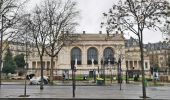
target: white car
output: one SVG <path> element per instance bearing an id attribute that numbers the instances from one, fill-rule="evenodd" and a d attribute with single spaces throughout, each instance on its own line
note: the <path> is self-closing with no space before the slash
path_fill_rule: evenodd
<path id="1" fill-rule="evenodd" d="M 41 82 L 41 77 L 34 77 L 30 79 L 30 85 L 39 85 Z M 48 84 L 49 82 L 49 78 L 47 76 L 43 76 L 43 84 Z"/>

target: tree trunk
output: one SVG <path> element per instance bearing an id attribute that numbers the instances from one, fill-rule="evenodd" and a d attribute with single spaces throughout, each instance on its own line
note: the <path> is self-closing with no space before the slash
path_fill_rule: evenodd
<path id="1" fill-rule="evenodd" d="M 2 67 L 3 57 L 2 59 L 3 51 L 3 16 L 1 14 L 1 24 L 2 28 L 1 29 L 1 34 L 0 32 L 1 36 L 1 40 L 0 43 L 1 41 L 0 46 L 1 46 L 0 49 L 0 86 L 1 88 L 1 83 L 2 75 L 1 77 L 2 73 Z"/>
<path id="2" fill-rule="evenodd" d="M 2 75 L 2 51 L 0 55 L 0 87 L 1 87 L 1 80 L 2 80 L 2 76 L 1 76 Z M 2 50 L 2 47 L 1 47 Z M 1 51 L 1 50 L 0 51 Z"/>
<path id="3" fill-rule="evenodd" d="M 141 62 L 142 76 L 142 84 L 143 96 L 144 100 L 146 98 L 146 94 L 145 81 L 145 75 L 144 66 L 144 62 L 143 49 L 143 37 L 141 32 L 141 39 L 139 39 L 140 50 L 141 54 Z"/>
<path id="4" fill-rule="evenodd" d="M 54 57 L 51 57 L 51 64 L 50 77 L 50 84 L 53 85 L 53 65 L 54 67 L 53 61 Z"/>
<path id="5" fill-rule="evenodd" d="M 41 78 L 40 89 L 43 90 L 43 68 L 44 70 L 43 66 L 44 68 L 43 63 L 43 57 L 44 56 L 40 55 L 40 59 L 41 71 Z"/>

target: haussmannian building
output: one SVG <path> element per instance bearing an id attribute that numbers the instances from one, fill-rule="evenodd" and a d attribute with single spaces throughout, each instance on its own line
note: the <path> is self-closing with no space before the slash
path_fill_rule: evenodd
<path id="1" fill-rule="evenodd" d="M 126 60 L 126 66 L 129 73 L 129 75 L 133 77 L 132 75 L 141 75 L 141 56 L 140 49 L 139 45 L 138 40 L 131 37 L 130 39 L 126 39 L 125 42 L 125 52 L 126 58 L 125 56 Z M 144 69 L 146 77 L 150 77 L 150 61 L 149 56 L 146 49 L 144 47 Z"/>
<path id="2" fill-rule="evenodd" d="M 167 72 L 169 70 L 168 63 L 168 59 L 170 56 L 170 44 L 168 42 L 162 41 L 164 42 L 153 43 L 149 43 L 145 45 L 145 49 L 146 48 L 150 59 L 150 63 L 151 67 L 153 67 L 158 66 L 160 71 L 163 72 Z"/>

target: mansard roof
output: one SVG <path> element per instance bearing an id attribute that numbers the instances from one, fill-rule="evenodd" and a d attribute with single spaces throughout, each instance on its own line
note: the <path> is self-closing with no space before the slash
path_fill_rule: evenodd
<path id="1" fill-rule="evenodd" d="M 170 44 L 165 42 L 159 42 L 155 43 L 149 43 L 145 45 L 145 48 L 148 50 L 157 50 L 166 49 L 170 49 Z"/>

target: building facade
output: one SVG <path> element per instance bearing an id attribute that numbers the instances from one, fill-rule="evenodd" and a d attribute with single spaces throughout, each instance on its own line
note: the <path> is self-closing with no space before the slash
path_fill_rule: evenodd
<path id="1" fill-rule="evenodd" d="M 149 56 L 150 62 L 151 67 L 159 67 L 159 71 L 165 72 L 165 71 L 169 70 L 168 63 L 169 62 L 168 59 L 170 56 L 170 45 L 169 43 L 164 41 L 164 42 L 153 43 L 149 43 L 145 45 L 145 47 L 147 50 Z"/>
<path id="2" fill-rule="evenodd" d="M 131 37 L 130 39 L 126 39 L 125 42 L 125 52 L 126 58 L 125 56 L 126 60 L 126 63 L 127 69 L 131 75 L 140 74 L 141 76 L 141 55 L 139 45 L 137 40 Z M 146 49 L 144 47 L 144 54 L 143 52 L 144 56 L 144 66 L 145 74 L 146 76 L 150 76 L 150 61 L 149 56 Z"/>
<path id="3" fill-rule="evenodd" d="M 62 75 L 63 72 L 71 74 L 71 62 L 77 63 L 76 64 L 76 70 L 77 68 L 76 74 L 81 74 L 98 73 L 99 68 L 101 70 L 105 69 L 105 74 L 109 74 L 111 73 L 115 75 L 117 75 L 118 69 L 117 63 L 119 58 L 121 58 L 121 66 L 122 72 L 125 76 L 126 70 L 130 73 L 137 74 L 141 74 L 141 65 L 140 52 L 139 45 L 137 40 L 133 38 L 127 39 L 124 38 L 123 33 L 119 33 L 117 32 L 113 34 L 105 34 L 100 32 L 97 34 L 90 34 L 83 32 L 83 33 L 79 35 L 75 42 L 71 44 L 64 46 L 59 53 L 57 57 L 54 58 L 54 63 L 53 61 L 54 69 L 54 75 Z M 168 51 L 163 51 L 162 48 L 158 51 L 158 49 L 156 53 L 154 50 L 148 50 L 149 46 L 145 45 L 144 52 L 144 67 L 145 73 L 146 75 L 150 75 L 150 68 L 155 62 L 159 64 L 160 66 L 164 66 L 167 56 Z M 34 44 L 28 43 L 28 58 L 27 60 L 29 69 L 30 69 L 28 73 L 32 73 L 37 75 L 35 76 L 40 76 L 40 62 L 38 53 L 36 48 Z M 27 52 L 26 51 L 26 47 L 23 43 L 15 42 L 9 42 L 9 47 L 13 53 L 14 55 Z M 45 53 L 43 59 L 43 61 L 44 75 L 50 76 L 50 57 Z M 99 72 L 100 75 L 103 72 Z"/>
<path id="4" fill-rule="evenodd" d="M 121 54 L 122 60 L 122 66 L 121 66 L 123 70 L 126 70 L 125 61 L 125 50 L 124 39 L 123 34 L 101 34 L 103 33 L 95 34 L 90 34 L 82 33 L 84 34 L 80 34 L 77 40 L 73 43 L 62 48 L 58 55 L 53 62 L 55 67 L 54 68 L 54 75 L 61 75 L 65 70 L 67 73 L 71 73 L 71 62 L 73 62 L 77 63 L 76 66 L 77 71 L 76 74 L 88 74 L 92 71 L 96 73 L 98 69 L 102 69 L 103 68 L 102 61 L 107 63 L 103 66 L 106 68 L 106 74 L 107 72 L 109 75 L 110 71 L 108 69 L 114 69 L 113 71 L 116 75 L 117 71 L 117 67 L 116 63 L 118 59 L 120 56 Z M 32 52 L 29 56 L 29 68 L 36 69 L 40 68 L 40 62 L 37 54 L 35 53 L 37 52 Z M 46 55 L 44 57 L 44 70 L 45 68 L 44 73 L 48 75 L 50 74 L 50 57 Z M 35 71 L 37 76 L 41 75 L 40 74 L 40 71 Z"/>

